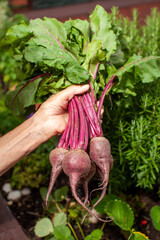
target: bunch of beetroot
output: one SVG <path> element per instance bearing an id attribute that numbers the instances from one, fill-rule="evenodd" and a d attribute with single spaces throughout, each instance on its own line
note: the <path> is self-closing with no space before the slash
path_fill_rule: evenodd
<path id="1" fill-rule="evenodd" d="M 113 165 L 113 158 L 111 154 L 111 147 L 109 141 L 103 136 L 103 132 L 101 126 L 101 115 L 103 102 L 107 91 L 111 88 L 113 84 L 111 79 L 106 86 L 97 107 L 97 100 L 96 102 L 94 91 L 90 83 L 90 87 L 91 91 L 84 94 L 76 96 L 72 98 L 68 105 L 69 119 L 68 123 L 65 130 L 62 135 L 59 143 L 56 149 L 52 150 L 49 157 L 52 168 L 49 186 L 48 191 L 46 198 L 46 205 L 47 205 L 49 197 L 55 183 L 56 179 L 63 169 L 65 174 L 69 177 L 70 186 L 71 188 L 72 194 L 76 201 L 87 210 L 87 213 L 90 213 L 95 216 L 92 212 L 87 206 L 89 202 L 88 195 L 88 183 L 96 173 L 101 181 L 101 184 L 98 189 L 102 191 L 101 196 L 92 208 L 96 206 L 100 202 L 104 196 L 106 192 L 109 178 L 109 173 Z M 77 194 L 77 186 L 79 186 L 82 185 L 84 192 L 84 202 Z M 96 216 L 99 220 L 106 221 L 110 220 L 103 220 Z"/>

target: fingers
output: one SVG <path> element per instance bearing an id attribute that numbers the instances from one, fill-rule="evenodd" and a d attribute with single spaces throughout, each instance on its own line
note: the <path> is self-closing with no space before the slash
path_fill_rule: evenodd
<path id="1" fill-rule="evenodd" d="M 66 103 L 66 102 L 68 103 L 75 95 L 82 94 L 89 90 L 89 85 L 87 84 L 85 85 L 73 85 L 65 89 L 66 90 L 61 91 L 55 95 L 52 95 L 47 101 L 47 102 L 55 100 L 55 101 L 59 101 L 60 100 L 62 102 Z"/>
<path id="2" fill-rule="evenodd" d="M 71 100 L 75 95 L 82 94 L 89 90 L 89 86 L 88 84 L 86 85 L 73 85 L 71 86 L 59 93 L 59 96 L 62 97 L 60 98 L 65 100 L 67 101 Z"/>

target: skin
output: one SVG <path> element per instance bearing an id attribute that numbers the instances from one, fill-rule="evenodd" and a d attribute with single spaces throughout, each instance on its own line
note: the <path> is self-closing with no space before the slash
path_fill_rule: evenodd
<path id="1" fill-rule="evenodd" d="M 20 160 L 34 150 L 41 144 L 49 139 L 54 136 L 62 134 L 67 124 L 68 120 L 68 113 L 67 111 L 68 103 L 75 95 L 82 94 L 89 90 L 89 85 L 85 85 L 81 86 L 73 85 L 55 95 L 53 95 L 44 102 L 39 109 L 33 116 L 11 131 L 0 138 L 0 176 L 3 174 Z"/>

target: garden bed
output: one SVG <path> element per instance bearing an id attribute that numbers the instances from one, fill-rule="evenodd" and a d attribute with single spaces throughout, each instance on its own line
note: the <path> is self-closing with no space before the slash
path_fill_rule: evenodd
<path id="1" fill-rule="evenodd" d="M 44 216 L 43 201 L 38 188 L 31 188 L 31 195 L 24 196 L 18 200 L 11 203 L 11 201 L 7 201 L 7 195 L 0 189 L 2 195 L 9 207 L 13 215 L 20 225 L 28 237 L 33 240 L 39 240 L 42 238 L 37 237 L 34 232 L 34 228 L 37 221 Z M 131 206 L 136 210 L 136 217 L 135 215 L 136 221 L 134 227 L 139 231 L 140 231 L 150 238 L 150 240 L 159 240 L 159 231 L 155 230 L 152 224 L 150 217 L 150 209 L 154 206 L 159 204 L 159 200 L 154 194 L 154 192 L 148 195 L 140 189 L 137 193 L 132 195 L 129 193 L 125 193 L 128 197 L 128 201 Z M 111 223 L 105 225 L 104 232 L 104 236 L 103 234 L 102 240 L 124 240 L 128 239 L 125 232 L 121 231 L 118 227 Z M 101 228 L 103 223 L 99 222 L 95 224 L 91 224 L 83 225 L 82 227 L 85 234 L 86 235 L 90 234 L 94 229 Z M 3 186 L 3 184 L 10 181 L 10 174 L 12 170 L 2 176 L 0 180 L 0 185 Z M 78 229 L 77 225 L 73 226 L 79 239 L 80 240 L 82 239 L 81 234 Z M 62 184 L 63 180 L 61 178 L 58 184 Z M 140 200 L 138 202 L 136 198 Z"/>

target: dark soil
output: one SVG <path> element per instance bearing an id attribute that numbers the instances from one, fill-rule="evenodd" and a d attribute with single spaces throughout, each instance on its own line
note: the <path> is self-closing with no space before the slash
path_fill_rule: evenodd
<path id="1" fill-rule="evenodd" d="M 23 197 L 17 201 L 10 204 L 10 201 L 7 202 L 11 211 L 30 239 L 34 240 L 38 240 L 41 238 L 36 237 L 34 233 L 34 227 L 38 219 L 40 219 L 43 215 L 43 203 L 38 189 L 32 189 L 30 195 Z M 129 196 L 127 200 L 132 207 L 134 212 L 136 211 L 137 215 L 135 217 L 136 223 L 134 227 L 137 231 L 140 231 L 150 238 L 150 240 L 160 240 L 160 233 L 154 229 L 150 219 L 150 211 L 151 207 L 159 204 L 158 199 L 155 198 L 154 195 L 147 195 L 140 191 L 138 197 L 140 202 L 137 206 L 137 203 L 135 197 Z M 124 240 L 128 239 L 128 236 L 112 223 L 108 224 L 105 224 L 104 233 L 102 240 Z M 93 230 L 97 228 L 101 228 L 102 223 L 95 224 L 90 224 L 82 226 L 84 231 L 86 235 L 90 234 Z M 0 186 L 2 186 L 5 182 L 9 182 L 10 173 L 5 173 L 0 179 Z M 76 232 L 79 239 L 80 240 L 82 239 L 81 235 L 78 229 L 77 225 L 75 225 L 74 228 Z M 5 200 L 7 195 L 0 189 Z M 144 225 L 143 223 L 145 219 L 146 220 Z"/>

